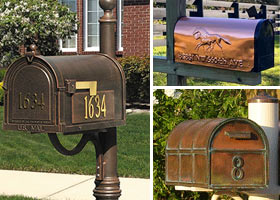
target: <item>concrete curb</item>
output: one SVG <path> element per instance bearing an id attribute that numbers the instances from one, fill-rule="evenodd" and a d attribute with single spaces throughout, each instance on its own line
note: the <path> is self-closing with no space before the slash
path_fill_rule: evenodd
<path id="1" fill-rule="evenodd" d="M 10 170 L 0 170 L 0 194 L 5 195 L 20 195 L 24 196 L 37 198 L 41 199 L 56 200 L 91 200 L 95 199 L 92 195 L 92 191 L 94 188 L 94 176 L 81 175 L 65 174 L 48 173 L 34 172 L 18 171 Z M 150 198 L 150 179 L 126 178 L 120 178 L 122 194 L 120 200 L 145 200 Z"/>
<path id="2" fill-rule="evenodd" d="M 129 114 L 137 114 L 144 113 L 148 114 L 150 111 L 151 110 L 145 109 L 126 109 L 126 113 Z"/>

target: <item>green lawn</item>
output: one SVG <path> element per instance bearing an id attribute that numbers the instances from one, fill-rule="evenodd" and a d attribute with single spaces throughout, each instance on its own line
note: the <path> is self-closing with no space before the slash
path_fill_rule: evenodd
<path id="1" fill-rule="evenodd" d="M 0 138 L 0 169 L 34 171 L 47 172 L 85 174 L 95 174 L 95 150 L 93 144 L 88 143 L 85 148 L 80 154 L 73 156 L 65 156 L 58 153 L 51 144 L 46 134 L 32 134 L 23 132 L 11 131 L 2 131 L 3 107 L 0 107 L 0 121 L 1 125 Z M 118 128 L 118 172 L 120 177 L 136 177 L 149 178 L 150 164 L 150 133 L 149 128 L 150 114 L 131 114 L 127 116 L 127 125 Z M 65 146 L 69 148 L 74 147 L 81 136 L 79 135 L 62 136 L 62 134 L 60 138 Z"/>
<path id="2" fill-rule="evenodd" d="M 262 72 L 262 82 L 259 86 L 276 86 L 280 85 L 280 57 L 279 36 L 277 36 L 275 40 L 275 67 L 269 69 Z M 207 86 L 211 85 L 220 86 L 239 86 L 240 84 L 231 83 L 227 82 L 215 81 L 210 80 L 191 77 L 187 77 L 187 85 L 190 86 L 195 86 L 193 85 L 200 86 Z M 153 72 L 154 85 L 157 86 L 164 86 L 168 83 L 167 82 L 166 74 L 157 72 Z M 166 56 L 166 47 L 154 47 L 153 50 L 154 56 Z"/>
<path id="3" fill-rule="evenodd" d="M 0 200 L 36 200 L 38 199 L 26 197 L 20 196 L 0 196 Z"/>

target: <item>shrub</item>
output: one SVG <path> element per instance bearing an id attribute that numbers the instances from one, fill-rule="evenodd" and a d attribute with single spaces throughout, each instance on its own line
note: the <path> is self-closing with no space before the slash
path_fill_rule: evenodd
<path id="1" fill-rule="evenodd" d="M 119 61 L 123 68 L 125 73 L 126 80 L 127 102 L 139 102 L 148 103 L 150 99 L 150 94 L 149 96 L 150 90 L 150 58 L 148 57 L 143 57 L 129 56 L 131 57 L 120 58 Z"/>
<path id="2" fill-rule="evenodd" d="M 3 105 L 4 101 L 4 89 L 2 88 L 3 84 L 3 82 L 0 82 L 0 105 Z"/>
<path id="3" fill-rule="evenodd" d="M 0 85 L 0 105 L 3 105 L 4 99 L 4 89 L 2 88 L 3 84 L 3 80 L 6 72 L 8 70 L 4 69 L 0 69 L 0 82 L 1 80 Z"/>
<path id="4" fill-rule="evenodd" d="M 7 70 L 8 69 L 0 69 L 0 81 L 3 81 L 5 74 Z"/>
<path id="5" fill-rule="evenodd" d="M 75 13 L 71 12 L 69 8 L 60 4 L 57 0 L 0 0 L 0 39 L 1 37 L 0 46 L 0 64 L 4 67 L 8 66 L 14 59 L 20 56 L 19 49 L 20 45 L 26 45 L 35 44 L 38 48 L 42 55 L 57 55 L 59 51 L 58 39 L 65 39 L 77 32 L 76 27 L 78 21 Z"/>

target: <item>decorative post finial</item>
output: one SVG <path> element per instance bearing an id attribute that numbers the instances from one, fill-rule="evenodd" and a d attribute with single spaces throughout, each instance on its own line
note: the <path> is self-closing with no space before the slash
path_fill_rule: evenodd
<path id="1" fill-rule="evenodd" d="M 105 11 L 111 11 L 115 8 L 116 4 L 116 1 L 114 0 L 100 0 L 99 3 L 100 7 Z"/>
<path id="2" fill-rule="evenodd" d="M 115 28 L 116 20 L 113 14 L 113 10 L 116 6 L 116 0 L 100 0 L 99 3 L 100 7 L 104 10 L 104 16 L 101 17 L 99 21 L 100 23 L 100 52 L 106 54 L 107 54 L 112 57 L 115 57 L 115 50 L 116 52 L 115 45 Z"/>

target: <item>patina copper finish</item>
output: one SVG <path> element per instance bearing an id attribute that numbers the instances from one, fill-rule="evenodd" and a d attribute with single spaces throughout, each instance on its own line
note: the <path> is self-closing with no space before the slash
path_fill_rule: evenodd
<path id="1" fill-rule="evenodd" d="M 274 30 L 269 20 L 258 20 L 236 19 L 211 18 L 191 17 L 183 17 L 176 23 L 174 34 L 174 46 L 175 61 L 184 63 L 200 65 L 231 70 L 243 71 L 247 72 L 251 71 L 258 72 L 270 68 L 274 66 Z"/>
<path id="2" fill-rule="evenodd" d="M 215 119 L 193 120 L 183 122 L 173 129 L 168 139 L 166 149 L 166 184 L 171 185 L 175 185 L 197 187 L 218 190 L 228 189 L 237 191 L 258 188 L 265 188 L 268 184 L 268 164 L 269 148 L 266 136 L 262 128 L 252 121 L 247 119 L 237 118 L 229 119 Z"/>
<path id="3" fill-rule="evenodd" d="M 3 87 L 5 90 L 5 114 L 3 128 L 6 130 L 19 130 L 24 131 L 54 133 L 58 132 L 71 133 L 77 132 L 78 133 L 89 130 L 108 128 L 125 124 L 125 80 L 122 68 L 115 60 L 108 56 L 103 54 L 96 55 L 76 56 L 54 56 L 50 57 L 26 55 L 28 56 L 19 59 L 10 66 L 5 77 Z"/>

